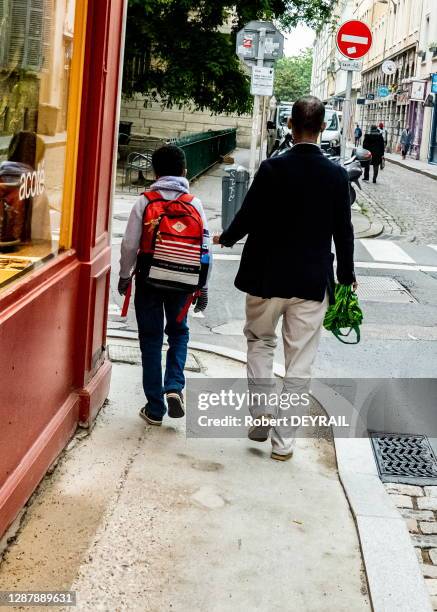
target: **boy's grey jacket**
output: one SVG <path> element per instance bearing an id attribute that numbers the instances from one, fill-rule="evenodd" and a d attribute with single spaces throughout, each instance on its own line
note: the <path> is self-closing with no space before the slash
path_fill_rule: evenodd
<path id="1" fill-rule="evenodd" d="M 143 195 L 141 195 L 132 209 L 121 246 L 120 269 L 120 277 L 127 278 L 131 276 L 134 270 L 136 263 L 138 250 L 140 245 L 144 212 L 148 202 L 147 198 Z M 168 176 L 159 178 L 149 189 L 151 191 L 159 191 L 163 198 L 167 200 L 171 200 L 175 199 L 183 193 L 189 193 L 189 181 L 184 177 L 178 177 Z M 202 219 L 204 231 L 204 236 L 203 245 L 208 251 L 210 259 L 209 271 L 211 270 L 212 260 L 212 254 L 210 250 L 210 239 L 207 221 L 200 198 L 194 197 L 192 204 L 200 214 Z"/>

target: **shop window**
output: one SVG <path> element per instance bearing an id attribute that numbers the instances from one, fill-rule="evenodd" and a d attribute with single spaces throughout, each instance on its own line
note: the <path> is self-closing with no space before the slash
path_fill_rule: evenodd
<path id="1" fill-rule="evenodd" d="M 67 245 L 60 246 L 60 231 L 63 215 L 65 160 L 67 141 L 67 113 L 71 75 L 71 60 L 73 39 L 75 0 L 0 0 L 0 288 L 55 256 Z"/>

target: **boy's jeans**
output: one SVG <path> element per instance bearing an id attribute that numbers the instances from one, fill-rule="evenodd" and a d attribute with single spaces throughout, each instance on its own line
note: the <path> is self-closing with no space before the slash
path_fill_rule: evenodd
<path id="1" fill-rule="evenodd" d="M 182 391 L 185 385 L 184 369 L 187 356 L 187 348 L 189 337 L 189 332 L 186 316 L 180 324 L 176 320 L 187 299 L 187 294 L 170 290 L 160 290 L 149 286 L 137 279 L 135 295 L 135 306 L 143 368 L 143 387 L 148 403 L 149 416 L 162 417 L 166 411 L 164 399 L 164 393 L 171 390 Z M 168 338 L 169 347 L 167 351 L 164 381 L 164 387 L 162 380 L 162 366 L 161 366 L 164 331 Z M 166 324 L 164 329 L 164 312 Z"/>

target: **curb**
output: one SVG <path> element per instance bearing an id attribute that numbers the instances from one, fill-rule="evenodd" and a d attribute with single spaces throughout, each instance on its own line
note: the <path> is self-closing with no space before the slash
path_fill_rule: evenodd
<path id="1" fill-rule="evenodd" d="M 392 158 L 385 157 L 386 161 L 399 166 L 406 169 L 425 176 L 434 180 L 437 180 L 437 175 L 433 173 L 428 172 L 419 168 L 414 168 L 416 167 L 409 166 L 401 161 L 401 160 L 392 159 Z"/>
<path id="2" fill-rule="evenodd" d="M 366 438 L 350 439 L 333 436 L 339 477 L 355 521 L 368 582 L 370 598 L 374 612 L 432 612 L 431 600 L 404 520 L 386 492 L 378 474 L 370 441 Z M 189 348 L 224 357 L 243 363 L 247 361 L 246 352 L 194 341 L 189 343 Z M 319 381 L 311 392 L 329 414 L 328 406 L 334 402 L 337 406 L 348 402 Z M 274 375 L 284 376 L 284 366 L 274 362 Z M 124 336 L 119 330 L 115 337 L 119 338 Z M 130 334 L 126 339 L 132 340 L 134 334 Z"/>

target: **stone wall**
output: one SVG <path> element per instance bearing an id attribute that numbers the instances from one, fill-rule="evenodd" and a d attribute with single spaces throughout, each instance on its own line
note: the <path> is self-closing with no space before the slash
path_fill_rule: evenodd
<path id="1" fill-rule="evenodd" d="M 132 122 L 132 133 L 161 138 L 177 137 L 193 133 L 237 127 L 237 146 L 246 148 L 250 146 L 251 126 L 251 117 L 247 115 L 241 116 L 223 115 L 212 115 L 208 112 L 193 111 L 187 107 L 180 109 L 175 108 L 163 110 L 157 102 L 148 107 L 144 107 L 144 98 L 137 94 L 131 100 L 122 99 L 120 120 Z"/>

